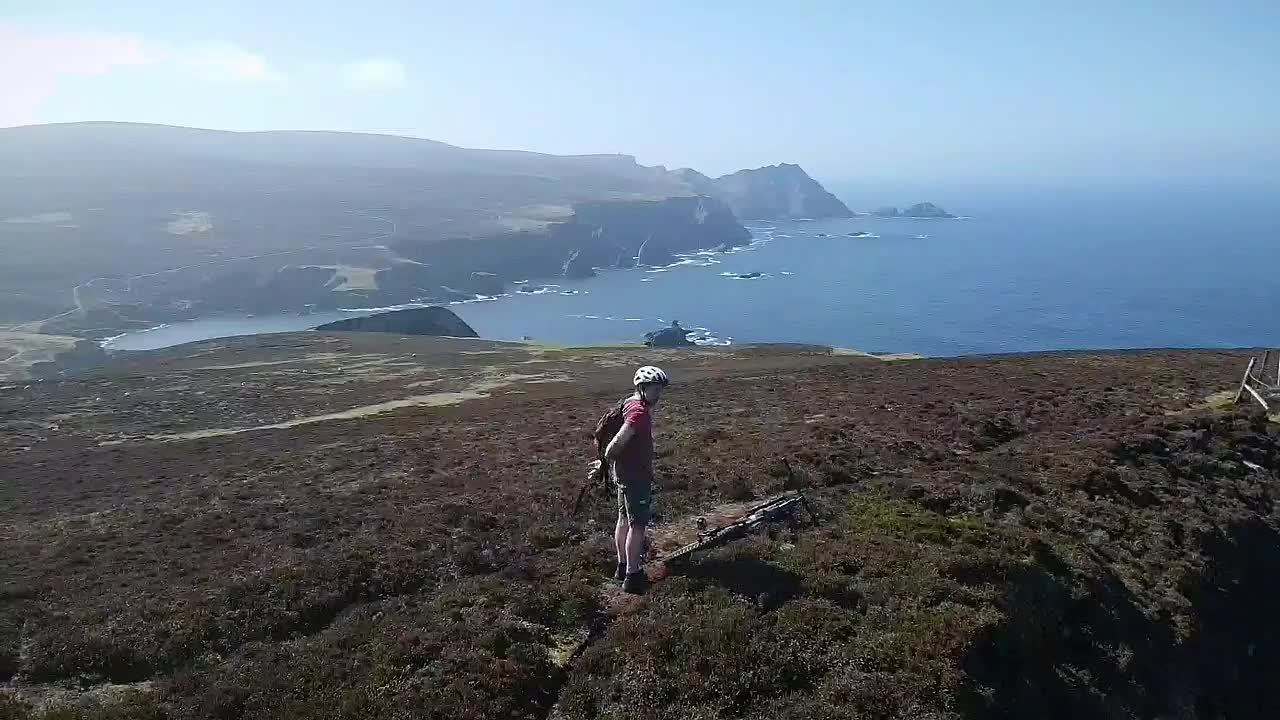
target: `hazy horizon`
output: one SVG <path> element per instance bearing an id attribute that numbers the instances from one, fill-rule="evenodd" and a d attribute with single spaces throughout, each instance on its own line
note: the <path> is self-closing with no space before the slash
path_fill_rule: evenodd
<path id="1" fill-rule="evenodd" d="M 1280 8 L 1268 3 L 1237 3 L 1228 14 L 1205 2 L 1147 6 L 1085 3 L 1058 10 L 994 4 L 981 11 L 944 4 L 791 4 L 784 10 L 717 3 L 692 7 L 668 3 L 642 11 L 563 2 L 553 10 L 510 4 L 461 6 L 370 1 L 355 11 L 300 14 L 238 2 L 188 10 L 178 22 L 154 0 L 101 10 L 86 2 L 8 10 L 0 21 L 0 89 L 7 98 L 0 126 L 97 120 L 153 123 L 232 130 L 330 130 L 403 134 L 468 147 L 504 148 L 563 154 L 622 153 L 648 165 L 695 168 L 712 175 L 778 162 L 797 162 L 823 181 L 914 185 L 1035 182 L 1272 180 L 1280 167 L 1280 103 L 1270 78 L 1280 54 Z"/>

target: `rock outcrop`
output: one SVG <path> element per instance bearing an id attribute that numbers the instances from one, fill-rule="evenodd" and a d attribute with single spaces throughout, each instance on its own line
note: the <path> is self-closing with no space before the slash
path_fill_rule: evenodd
<path id="1" fill-rule="evenodd" d="M 645 345 L 652 347 L 684 347 L 696 345 L 687 338 L 687 331 L 681 327 L 678 321 L 673 321 L 670 327 L 645 334 Z"/>
<path id="2" fill-rule="evenodd" d="M 407 335 L 419 335 L 478 338 L 476 331 L 450 310 L 443 307 L 434 306 L 385 312 L 367 316 L 348 319 L 321 325 L 314 330 L 325 331 L 380 332 Z"/>
<path id="3" fill-rule="evenodd" d="M 714 179 L 687 168 L 676 170 L 672 174 L 698 193 L 717 198 L 728 204 L 737 217 L 745 221 L 808 218 L 852 217 L 853 213 L 846 205 L 811 177 L 797 164 L 783 164 L 743 170 Z"/>
<path id="4" fill-rule="evenodd" d="M 935 218 L 952 219 L 957 217 L 947 212 L 933 203 L 926 202 L 913 205 L 902 212 L 905 217 L 916 218 Z"/>
<path id="5" fill-rule="evenodd" d="M 915 204 L 905 209 L 901 210 L 895 207 L 888 207 L 880 208 L 872 212 L 873 216 L 890 218 L 895 217 L 929 219 L 953 219 L 958 217 L 949 213 L 940 207 L 929 202 Z"/>

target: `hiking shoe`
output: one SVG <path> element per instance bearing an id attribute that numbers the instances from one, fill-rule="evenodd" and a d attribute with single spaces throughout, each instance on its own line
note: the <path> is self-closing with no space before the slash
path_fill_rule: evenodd
<path id="1" fill-rule="evenodd" d="M 641 594 L 644 590 L 647 584 L 647 579 L 644 573 L 640 572 L 625 574 L 622 586 L 622 591 L 631 594 Z"/>
<path id="2" fill-rule="evenodd" d="M 612 578 L 620 581 L 625 579 L 626 575 L 626 563 L 617 563 L 615 572 Z"/>

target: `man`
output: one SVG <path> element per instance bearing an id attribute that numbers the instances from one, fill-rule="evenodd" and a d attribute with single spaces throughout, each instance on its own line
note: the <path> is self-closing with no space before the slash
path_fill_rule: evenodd
<path id="1" fill-rule="evenodd" d="M 642 568 L 646 528 L 650 518 L 654 470 L 653 411 L 669 381 L 665 372 L 658 367 L 644 366 L 637 370 L 633 379 L 635 393 L 623 403 L 623 425 L 607 446 L 604 454 L 617 487 L 618 515 L 615 531 L 617 566 L 615 578 L 623 581 L 622 589 L 630 594 L 643 591 L 646 579 Z"/>

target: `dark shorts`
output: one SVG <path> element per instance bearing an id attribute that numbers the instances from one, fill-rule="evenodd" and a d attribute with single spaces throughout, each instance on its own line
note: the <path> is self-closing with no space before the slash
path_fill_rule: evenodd
<path id="1" fill-rule="evenodd" d="M 615 481 L 619 514 L 626 517 L 628 523 L 648 524 L 651 517 L 652 493 L 652 481 L 637 481 L 619 482 Z"/>

